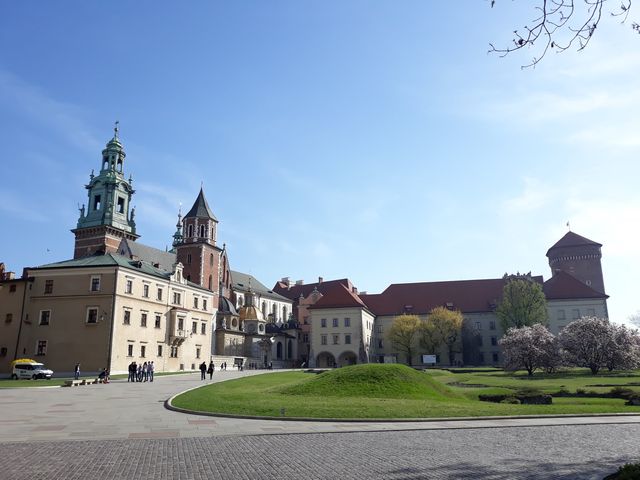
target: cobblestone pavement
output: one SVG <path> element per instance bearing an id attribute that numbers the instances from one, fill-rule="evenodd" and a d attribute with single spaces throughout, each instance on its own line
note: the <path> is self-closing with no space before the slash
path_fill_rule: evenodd
<path id="1" fill-rule="evenodd" d="M 311 479 L 383 479 L 398 480 L 445 479 L 601 479 L 622 464 L 640 459 L 640 425 L 582 425 L 537 427 L 389 432 L 365 432 L 157 439 L 4 443 L 0 460 L 0 477 L 4 480 L 66 479 L 239 479 Z"/>

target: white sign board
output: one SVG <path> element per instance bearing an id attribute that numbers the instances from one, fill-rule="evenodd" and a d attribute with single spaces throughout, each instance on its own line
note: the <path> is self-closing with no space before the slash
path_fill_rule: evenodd
<path id="1" fill-rule="evenodd" d="M 435 364 L 436 362 L 436 355 L 422 355 L 422 360 L 423 364 Z"/>

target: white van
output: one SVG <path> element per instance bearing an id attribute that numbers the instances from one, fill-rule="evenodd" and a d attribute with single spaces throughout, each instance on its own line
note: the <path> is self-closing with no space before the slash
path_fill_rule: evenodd
<path id="1" fill-rule="evenodd" d="M 39 378 L 52 379 L 53 371 L 45 368 L 45 366 L 41 363 L 16 363 L 13 368 L 12 379 L 41 379 Z"/>

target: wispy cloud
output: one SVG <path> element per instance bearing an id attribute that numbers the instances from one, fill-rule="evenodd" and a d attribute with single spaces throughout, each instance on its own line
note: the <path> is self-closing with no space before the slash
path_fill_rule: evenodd
<path id="1" fill-rule="evenodd" d="M 524 188 L 514 197 L 507 199 L 504 203 L 505 209 L 510 213 L 516 213 L 529 212 L 540 209 L 548 205 L 554 199 L 555 189 L 548 184 L 543 182 L 536 178 L 528 177 L 524 177 Z"/>

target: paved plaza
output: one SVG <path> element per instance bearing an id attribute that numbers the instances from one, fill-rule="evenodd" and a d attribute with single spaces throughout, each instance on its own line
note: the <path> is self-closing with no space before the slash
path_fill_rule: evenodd
<path id="1" fill-rule="evenodd" d="M 197 374 L 159 377 L 152 383 L 132 384 L 119 380 L 110 384 L 65 388 L 0 389 L 0 479 L 147 479 L 198 479 L 202 478 L 255 479 L 326 479 L 333 478 L 358 479 L 385 478 L 398 480 L 459 478 L 532 479 L 562 478 L 571 479 L 599 479 L 626 462 L 640 460 L 640 416 L 567 417 L 559 419 L 493 419 L 477 421 L 395 422 L 301 422 L 235 419 L 182 414 L 164 409 L 164 401 L 176 393 L 204 383 Z M 214 382 L 256 373 L 255 372 L 216 372 Z"/>

